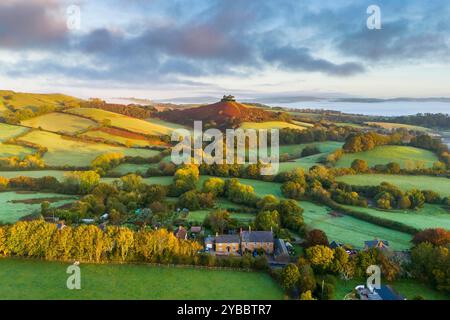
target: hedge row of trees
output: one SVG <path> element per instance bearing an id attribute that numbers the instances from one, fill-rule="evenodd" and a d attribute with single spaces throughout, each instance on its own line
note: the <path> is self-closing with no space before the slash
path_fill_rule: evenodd
<path id="1" fill-rule="evenodd" d="M 142 230 L 136 232 L 124 227 L 107 227 L 105 231 L 93 225 L 84 225 L 76 227 L 67 226 L 60 230 L 56 224 L 48 223 L 41 220 L 27 222 L 18 222 L 13 225 L 0 227 L 0 256 L 15 256 L 39 258 L 50 260 L 97 262 L 116 261 L 126 262 L 131 261 L 141 261 L 148 262 L 169 263 L 176 257 L 192 257 L 203 247 L 197 242 L 177 239 L 173 234 L 164 229 L 152 231 Z"/>

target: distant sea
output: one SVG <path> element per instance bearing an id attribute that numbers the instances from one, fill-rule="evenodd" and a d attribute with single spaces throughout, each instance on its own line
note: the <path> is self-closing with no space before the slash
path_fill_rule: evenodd
<path id="1" fill-rule="evenodd" d="M 306 101 L 291 103 L 272 103 L 268 105 L 300 109 L 322 109 L 340 111 L 346 113 L 388 116 L 411 115 L 419 113 L 445 113 L 450 114 L 450 103 L 440 102 L 370 102 L 372 103 L 364 102 L 337 102 L 323 100 L 325 101 Z"/>

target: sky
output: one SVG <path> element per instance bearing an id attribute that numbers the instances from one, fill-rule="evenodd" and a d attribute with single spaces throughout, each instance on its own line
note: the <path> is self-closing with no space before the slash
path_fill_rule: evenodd
<path id="1" fill-rule="evenodd" d="M 336 1 L 274 0 L 0 0 L 0 88 L 26 92 L 60 92 L 83 98 L 98 97 L 109 99 L 121 97 L 132 97 L 155 100 L 193 100 L 232 94 L 243 99 L 271 99 L 275 101 L 297 96 L 390 98 L 397 97 L 450 97 L 450 1 L 446 0 L 342 0 Z M 372 14 L 366 11 L 371 4 L 380 8 L 380 29 L 369 29 L 366 22 Z"/>

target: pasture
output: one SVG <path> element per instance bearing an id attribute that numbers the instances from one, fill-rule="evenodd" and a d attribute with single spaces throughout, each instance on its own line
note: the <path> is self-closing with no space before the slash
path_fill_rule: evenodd
<path id="1" fill-rule="evenodd" d="M 26 155 L 34 153 L 34 149 L 26 147 L 17 145 L 8 144 L 2 143 L 9 139 L 14 138 L 22 134 L 26 133 L 29 129 L 19 126 L 11 125 L 0 123 L 0 158 L 6 158 L 18 156 L 19 158 L 23 158 Z"/>
<path id="2" fill-rule="evenodd" d="M 378 127 L 390 130 L 401 128 L 414 131 L 429 132 L 433 131 L 430 129 L 425 127 L 412 125 L 396 123 L 382 122 L 366 122 L 365 124 L 369 126 Z"/>
<path id="3" fill-rule="evenodd" d="M 57 179 L 61 181 L 63 179 L 65 171 L 57 170 L 28 170 L 24 171 L 0 171 L 0 177 L 4 177 L 9 179 L 14 178 L 21 176 L 33 178 L 41 178 L 47 176 L 55 177 Z"/>
<path id="4" fill-rule="evenodd" d="M 327 234 L 329 241 L 338 241 L 343 243 L 352 245 L 353 247 L 361 249 L 364 245 L 364 241 L 371 240 L 377 238 L 389 241 L 391 249 L 398 250 L 404 250 L 410 248 L 411 235 L 372 224 L 349 216 L 335 217 L 328 213 L 332 210 L 326 206 L 322 206 L 306 201 L 300 201 L 299 204 L 304 210 L 303 214 L 304 220 L 307 225 L 308 229 L 318 229 L 322 230 Z"/>
<path id="5" fill-rule="evenodd" d="M 303 130 L 307 128 L 304 126 L 297 125 L 293 123 L 290 123 L 282 121 L 268 121 L 266 122 L 260 122 L 262 123 L 254 122 L 243 122 L 240 126 L 241 129 L 280 129 L 289 128 L 299 130 Z"/>
<path id="6" fill-rule="evenodd" d="M 110 121 L 111 126 L 127 130 L 133 132 L 148 135 L 159 136 L 166 135 L 170 135 L 173 130 L 173 128 L 139 119 L 130 117 L 120 114 L 114 113 L 107 111 L 99 109 L 89 108 L 76 108 L 65 111 L 72 114 L 78 115 L 89 118 L 95 121 L 100 123 L 104 121 Z"/>
<path id="7" fill-rule="evenodd" d="M 50 202 L 52 207 L 58 207 L 74 201 L 76 197 L 52 193 L 19 192 L 0 192 L 0 207 L 2 208 L 0 211 L 0 222 L 7 223 L 13 223 L 19 220 L 20 218 L 40 211 L 40 201 L 31 201 L 29 200 L 44 199 Z"/>
<path id="8" fill-rule="evenodd" d="M 75 116 L 70 114 L 64 113 L 54 112 L 29 119 L 21 122 L 23 126 L 35 128 L 41 128 L 44 130 L 60 133 L 71 134 L 86 130 L 89 128 L 93 128 L 97 126 L 97 123 L 93 121 L 88 119 Z"/>
<path id="9" fill-rule="evenodd" d="M 141 136 L 142 138 L 139 137 L 139 135 L 133 136 L 135 135 L 128 134 L 128 136 L 124 134 L 122 135 L 112 133 L 102 129 L 103 130 L 92 130 L 84 133 L 80 136 L 90 138 L 96 141 L 115 144 L 119 144 L 124 146 L 139 147 L 147 147 L 153 145 L 150 141 Z M 127 131 L 122 131 L 125 132 Z"/>
<path id="10" fill-rule="evenodd" d="M 182 300 L 190 299 L 223 300 L 235 299 L 240 300 L 250 299 L 255 300 L 265 300 L 284 299 L 284 292 L 267 273 L 226 270 L 217 270 L 174 267 L 160 267 L 145 265 L 109 265 L 81 264 L 81 290 L 70 290 L 66 288 L 67 275 L 66 271 L 69 264 L 65 263 L 15 259 L 0 258 L 0 299 L 19 299 L 23 300 L 32 299 L 50 300 L 55 299 L 73 300 L 82 299 L 140 299 L 163 300 L 169 299 Z"/>
<path id="11" fill-rule="evenodd" d="M 443 196 L 450 196 L 450 179 L 442 177 L 424 176 L 400 175 L 378 174 L 362 174 L 360 175 L 347 175 L 335 178 L 337 180 L 351 185 L 372 186 L 378 185 L 383 182 L 387 182 L 396 185 L 403 191 L 407 191 L 412 189 L 427 190 L 431 190 L 436 192 Z"/>
<path id="12" fill-rule="evenodd" d="M 117 147 L 99 143 L 92 143 L 69 139 L 57 134 L 53 133 L 35 130 L 37 131 L 32 131 L 21 138 L 21 140 L 34 143 L 45 147 L 49 150 L 44 154 L 43 159 L 47 165 L 64 167 L 65 166 L 74 166 L 78 167 L 89 166 L 94 159 L 98 156 L 105 153 L 121 153 L 127 156 L 134 156 L 151 157 L 158 154 L 160 152 L 154 150 Z"/>
<path id="13" fill-rule="evenodd" d="M 0 123 L 0 142 L 2 142 L 9 139 L 14 138 L 28 131 L 29 129 L 24 127 L 2 123 Z"/>
<path id="14" fill-rule="evenodd" d="M 17 110 L 24 109 L 28 108 L 34 111 L 38 110 L 42 108 L 52 107 L 57 108 L 61 107 L 65 105 L 75 106 L 79 106 L 81 100 L 76 98 L 61 94 L 44 94 L 26 93 L 16 92 L 8 90 L 0 90 L 0 105 L 7 105 L 10 109 Z"/>
<path id="15" fill-rule="evenodd" d="M 372 167 L 379 164 L 386 164 L 392 162 L 398 163 L 402 168 L 411 169 L 418 167 L 423 167 L 428 168 L 432 167 L 434 162 L 438 161 L 437 156 L 432 152 L 427 150 L 406 146 L 395 146 L 387 145 L 385 146 L 379 146 L 369 151 L 354 153 L 347 153 L 343 155 L 341 159 L 336 162 L 336 167 L 350 167 L 352 162 L 356 159 L 364 160 Z"/>
<path id="16" fill-rule="evenodd" d="M 366 213 L 372 216 L 402 223 L 409 226 L 419 229 L 436 228 L 444 228 L 450 231 L 450 212 L 444 208 L 438 205 L 425 204 L 423 208 L 419 210 L 380 210 L 376 208 L 366 208 L 343 205 L 353 210 Z"/>
<path id="17" fill-rule="evenodd" d="M 203 222 L 204 220 L 212 210 L 197 210 L 195 211 L 190 211 L 187 217 L 187 221 L 192 222 L 204 223 Z M 244 222 L 250 222 L 255 218 L 255 214 L 247 213 L 238 213 L 232 212 L 234 213 L 230 213 L 230 217 L 239 221 Z"/>

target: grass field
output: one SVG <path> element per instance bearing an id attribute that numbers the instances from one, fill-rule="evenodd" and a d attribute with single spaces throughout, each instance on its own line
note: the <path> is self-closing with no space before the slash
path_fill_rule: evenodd
<path id="1" fill-rule="evenodd" d="M 138 173 L 145 174 L 148 169 L 152 167 L 157 168 L 159 164 L 160 163 L 150 164 L 139 164 L 123 163 L 111 170 L 110 173 L 115 174 L 119 174 L 124 175 L 132 173 Z"/>
<path id="2" fill-rule="evenodd" d="M 223 270 L 214 270 L 187 268 L 155 267 L 144 265 L 81 265 L 81 290 L 68 290 L 66 286 L 68 275 L 66 271 L 69 264 L 31 260 L 7 259 L 0 259 L 0 299 L 136 299 L 147 299 L 162 300 L 169 299 L 184 300 L 189 299 L 228 300 L 233 299 L 240 300 L 251 299 L 262 300 L 283 299 L 284 295 L 282 290 L 270 276 L 264 273 Z"/>
<path id="3" fill-rule="evenodd" d="M 82 134 L 83 137 L 88 137 L 108 143 L 116 143 L 127 146 L 138 147 L 147 147 L 153 145 L 147 140 L 141 139 L 137 139 L 129 138 L 112 134 L 104 131 L 98 130 L 93 130 Z"/>
<path id="4" fill-rule="evenodd" d="M 25 203 L 14 203 L 10 201 L 24 200 L 46 198 L 72 198 L 72 200 L 64 200 L 58 201 L 51 203 L 51 206 L 60 206 L 71 202 L 76 198 L 70 196 L 52 193 L 38 193 L 28 192 L 24 193 L 16 192 L 0 192 L 0 222 L 7 223 L 13 223 L 20 219 L 21 217 L 26 216 L 40 210 L 40 203 L 27 204 Z"/>
<path id="5" fill-rule="evenodd" d="M 9 179 L 21 176 L 33 178 L 39 178 L 47 176 L 51 176 L 57 178 L 55 179 L 61 180 L 64 176 L 65 171 L 55 170 L 29 170 L 25 171 L 0 171 L 0 177 L 4 177 Z"/>
<path id="6" fill-rule="evenodd" d="M 301 201 L 300 205 L 304 210 L 303 216 L 308 228 L 312 229 L 316 228 L 322 230 L 327 234 L 329 241 L 337 241 L 354 246 L 356 248 L 362 248 L 364 245 L 364 241 L 371 240 L 377 238 L 390 241 L 390 247 L 395 250 L 402 250 L 410 248 L 411 235 L 379 226 L 348 216 L 336 217 L 327 214 L 332 210 L 327 207 L 317 205 L 311 202 Z"/>
<path id="7" fill-rule="evenodd" d="M 12 157 L 17 156 L 22 158 L 26 155 L 34 153 L 34 149 L 17 145 L 6 144 L 2 143 L 2 142 L 20 135 L 28 131 L 29 129 L 23 127 L 1 123 L 0 124 L 0 158 L 5 157 Z"/>
<path id="8" fill-rule="evenodd" d="M 298 130 L 302 130 L 306 129 L 306 127 L 282 121 L 269 121 L 265 122 L 260 122 L 262 123 L 254 122 L 243 122 L 240 126 L 241 129 L 278 129 L 289 128 Z"/>
<path id="9" fill-rule="evenodd" d="M 343 206 L 357 211 L 364 212 L 372 216 L 378 217 L 393 221 L 399 222 L 418 229 L 437 228 L 444 228 L 450 230 L 450 212 L 446 209 L 438 205 L 425 204 L 424 208 L 420 209 L 419 211 L 411 210 L 394 210 L 384 211 L 373 208 L 367 208 L 348 206 Z"/>
<path id="10" fill-rule="evenodd" d="M 396 291 L 404 297 L 409 300 L 413 299 L 419 295 L 428 300 L 449 300 L 450 296 L 436 290 L 415 280 L 411 279 L 401 279 L 391 283 L 387 283 Z M 353 279 L 346 281 L 347 280 L 338 279 L 337 282 L 335 294 L 335 300 L 341 300 L 349 293 L 358 285 L 365 284 L 366 279 Z M 384 282 L 382 279 L 382 285 Z"/>
<path id="11" fill-rule="evenodd" d="M 134 118 L 119 114 L 106 111 L 100 109 L 88 108 L 77 108 L 66 111 L 70 113 L 87 117 L 95 121 L 100 122 L 104 120 L 110 120 L 112 126 L 128 130 L 134 132 L 149 135 L 159 136 L 164 135 L 170 135 L 173 130 L 173 128 L 164 125 L 152 123 L 141 119 Z"/>
<path id="12" fill-rule="evenodd" d="M 0 105 L 7 105 L 11 108 L 16 110 L 21 109 L 29 108 L 34 111 L 40 109 L 38 108 L 49 106 L 60 107 L 64 104 L 74 106 L 78 106 L 80 102 L 79 99 L 61 94 L 44 94 L 24 93 L 16 92 L 8 90 L 0 90 Z"/>
<path id="13" fill-rule="evenodd" d="M 29 129 L 24 127 L 2 123 L 0 123 L 0 142 L 2 142 L 11 138 L 13 138 L 24 133 L 28 131 Z"/>
<path id="14" fill-rule="evenodd" d="M 356 159 L 359 159 L 367 161 L 370 167 L 380 164 L 386 164 L 390 162 L 396 162 L 403 168 L 407 168 L 414 169 L 418 164 L 428 168 L 432 167 L 434 162 L 439 161 L 436 155 L 430 151 L 422 149 L 406 146 L 379 146 L 369 151 L 354 153 L 350 153 L 344 154 L 340 160 L 336 163 L 336 167 L 350 167 L 352 162 Z"/>
<path id="15" fill-rule="evenodd" d="M 20 138 L 22 140 L 38 144 L 47 148 L 48 149 L 43 158 L 46 164 L 54 166 L 89 166 L 92 160 L 93 160 L 98 156 L 105 153 L 122 153 L 129 156 L 137 156 L 150 157 L 158 154 L 158 151 L 145 149 L 138 149 L 110 146 L 105 144 L 95 143 L 91 143 L 66 139 L 58 134 L 41 131 L 33 131 Z"/>
<path id="16" fill-rule="evenodd" d="M 420 126 L 411 125 L 395 123 L 381 122 L 366 122 L 365 124 L 369 126 L 381 127 L 382 128 L 390 130 L 399 128 L 403 128 L 409 130 L 419 131 L 424 132 L 431 132 L 432 130 L 428 128 Z"/>
<path id="17" fill-rule="evenodd" d="M 191 129 L 185 126 L 178 124 L 162 120 L 153 118 L 148 118 L 150 119 L 146 119 L 146 121 L 153 125 L 156 125 L 166 127 L 172 129 L 184 129 L 191 130 Z"/>
<path id="18" fill-rule="evenodd" d="M 64 113 L 59 113 L 55 112 L 29 119 L 21 122 L 21 124 L 27 127 L 37 128 L 41 128 L 44 130 L 60 133 L 66 133 L 70 134 L 75 133 L 86 130 L 86 129 L 96 127 L 97 123 L 91 120 Z"/>
<path id="19" fill-rule="evenodd" d="M 398 186 L 401 190 L 406 191 L 413 189 L 430 190 L 437 192 L 442 196 L 450 196 L 450 179 L 442 177 L 422 176 L 394 175 L 384 174 L 365 174 L 361 175 L 348 175 L 335 178 L 337 181 L 341 181 L 353 185 L 378 185 L 383 182 L 387 182 Z"/>
<path id="20" fill-rule="evenodd" d="M 213 210 L 195 210 L 197 211 L 193 211 L 189 212 L 187 219 L 190 222 L 197 222 L 202 223 L 207 215 Z M 245 222 L 249 222 L 253 220 L 256 216 L 254 214 L 246 213 L 230 213 L 231 218 L 241 221 Z"/>

